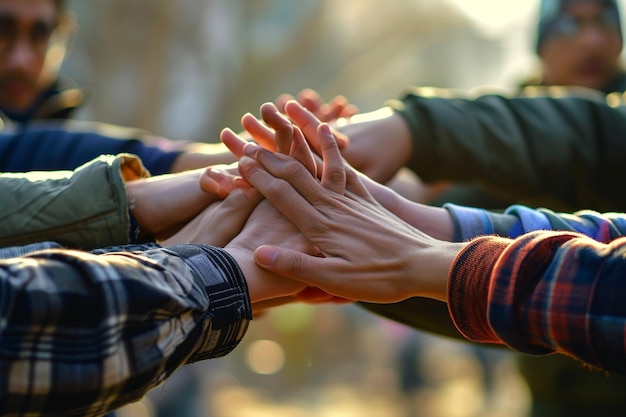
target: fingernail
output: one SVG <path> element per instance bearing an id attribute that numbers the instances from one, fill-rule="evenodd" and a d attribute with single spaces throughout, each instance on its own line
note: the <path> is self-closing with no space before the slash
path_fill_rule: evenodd
<path id="1" fill-rule="evenodd" d="M 261 147 L 255 143 L 251 142 L 249 142 L 244 146 L 243 150 L 244 154 L 251 157 L 255 157 L 257 152 L 261 149 Z"/>
<path id="2" fill-rule="evenodd" d="M 258 263 L 262 265 L 269 266 L 274 263 L 277 257 L 279 252 L 277 248 L 270 246 L 260 246 L 255 252 L 255 257 Z"/>
<path id="3" fill-rule="evenodd" d="M 320 123 L 319 129 L 322 134 L 328 135 L 332 135 L 332 133 L 330 127 L 327 123 L 322 123 L 321 125 Z"/>
<path id="4" fill-rule="evenodd" d="M 211 169 L 207 169 L 201 181 L 201 187 L 203 191 L 211 193 L 218 194 L 220 187 L 218 183 L 215 178 L 215 172 Z"/>

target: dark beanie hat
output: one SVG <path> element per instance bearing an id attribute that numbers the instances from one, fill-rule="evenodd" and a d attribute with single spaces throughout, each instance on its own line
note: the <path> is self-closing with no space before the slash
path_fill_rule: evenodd
<path id="1" fill-rule="evenodd" d="M 542 44 L 551 34 L 555 24 L 564 7 L 568 2 L 579 1 L 592 1 L 604 4 L 608 12 L 614 13 L 618 28 L 621 35 L 621 27 L 618 4 L 616 0 L 541 0 L 540 5 L 538 26 L 536 47 L 536 51 L 538 52 Z"/>

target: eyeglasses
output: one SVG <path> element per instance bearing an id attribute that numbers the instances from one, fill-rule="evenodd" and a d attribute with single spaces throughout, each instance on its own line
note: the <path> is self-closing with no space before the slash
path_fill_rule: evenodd
<path id="1" fill-rule="evenodd" d="M 44 53 L 47 49 L 52 35 L 55 29 L 55 25 L 40 21 L 36 22 L 26 29 L 20 28 L 17 21 L 13 18 L 9 16 L 0 16 L 0 54 L 5 54 L 11 50 L 21 38 L 24 38 L 34 53 Z"/>
<path id="2" fill-rule="evenodd" d="M 592 28 L 598 32 L 606 35 L 619 33 L 619 27 L 620 25 L 619 18 L 612 10 L 607 10 L 593 19 L 582 19 L 563 13 L 556 17 L 552 24 L 550 31 L 551 36 L 567 39 L 572 39 L 578 36 L 588 28 Z"/>

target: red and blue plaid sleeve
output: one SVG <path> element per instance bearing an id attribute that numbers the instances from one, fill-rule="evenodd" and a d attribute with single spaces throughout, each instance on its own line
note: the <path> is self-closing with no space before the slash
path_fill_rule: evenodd
<path id="1" fill-rule="evenodd" d="M 449 275 L 448 300 L 451 314 L 460 331 L 471 340 L 505 344 L 519 351 L 534 354 L 558 352 L 569 355 L 598 368 L 626 374 L 626 284 L 626 238 L 618 238 L 608 243 L 602 243 L 578 233 L 541 231 L 526 234 L 514 240 L 495 237 L 481 237 L 474 240 L 459 255 Z"/>

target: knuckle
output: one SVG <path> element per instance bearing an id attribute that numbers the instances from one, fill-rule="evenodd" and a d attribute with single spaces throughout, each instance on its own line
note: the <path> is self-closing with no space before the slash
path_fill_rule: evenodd
<path id="1" fill-rule="evenodd" d="M 342 166 L 337 168 L 331 168 L 327 174 L 328 179 L 332 182 L 335 183 L 340 183 L 345 181 L 346 177 L 345 171 Z"/>

